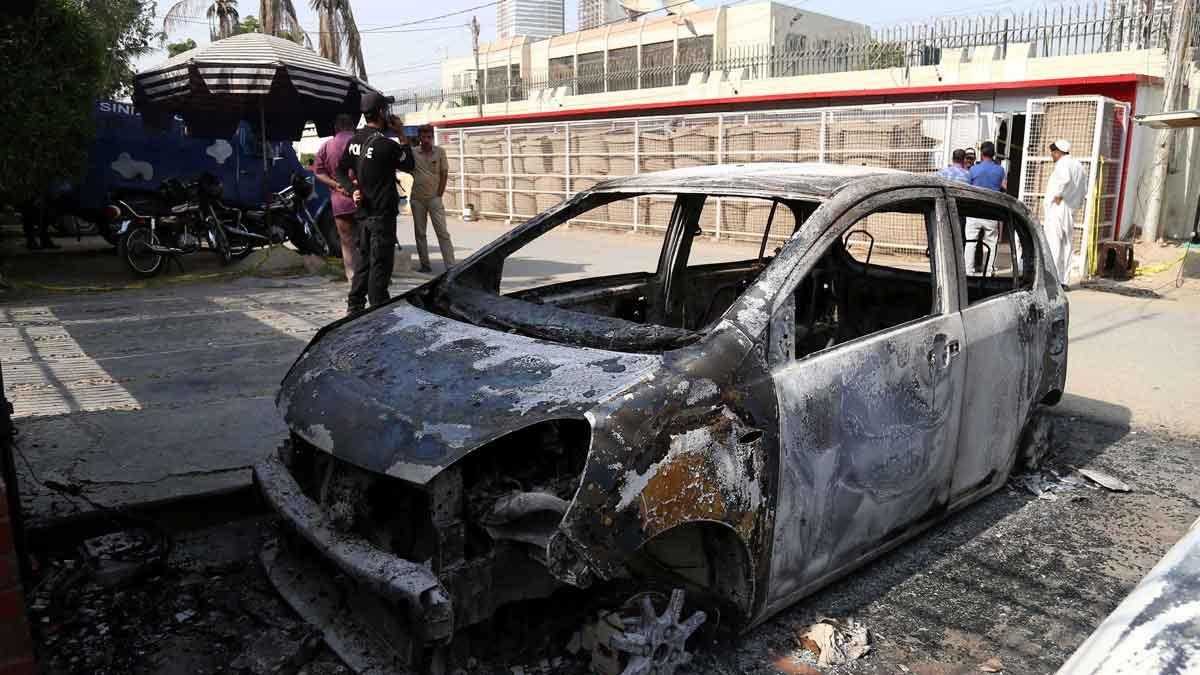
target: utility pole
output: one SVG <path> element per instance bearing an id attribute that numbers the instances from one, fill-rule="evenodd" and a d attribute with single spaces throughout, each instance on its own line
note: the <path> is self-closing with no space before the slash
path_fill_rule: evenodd
<path id="1" fill-rule="evenodd" d="M 1164 91 L 1162 113 L 1176 110 L 1188 66 L 1188 53 L 1192 37 L 1190 29 L 1193 21 L 1193 0 L 1174 0 L 1173 13 L 1166 74 L 1164 81 Z M 1146 213 L 1142 229 L 1142 240 L 1152 242 L 1161 238 L 1168 170 L 1172 152 L 1173 129 L 1166 128 L 1159 130 L 1154 151 Z"/>
<path id="2" fill-rule="evenodd" d="M 480 25 L 474 15 L 469 25 L 472 35 L 475 70 L 476 93 L 477 105 L 477 116 L 483 118 L 482 98 L 483 94 L 482 89 L 482 71 L 480 70 L 479 51 L 479 41 Z"/>

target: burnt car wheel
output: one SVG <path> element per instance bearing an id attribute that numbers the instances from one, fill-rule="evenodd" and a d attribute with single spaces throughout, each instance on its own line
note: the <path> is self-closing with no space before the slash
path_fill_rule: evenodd
<path id="1" fill-rule="evenodd" d="M 670 675 L 692 659 L 686 648 L 687 639 L 707 620 L 704 611 L 696 611 L 684 620 L 683 611 L 685 592 L 681 589 L 674 589 L 668 601 L 658 593 L 648 592 L 630 598 L 618 612 L 609 615 L 600 625 L 597 637 L 597 650 L 593 654 L 593 670 L 598 665 L 606 666 L 599 670 L 618 670 L 625 675 Z"/>
<path id="2" fill-rule="evenodd" d="M 1051 454 L 1054 447 L 1054 427 L 1045 405 L 1038 405 L 1031 414 L 1022 432 L 1019 442 L 1017 460 L 1019 468 L 1026 471 L 1035 471 L 1040 469 L 1047 457 Z"/>

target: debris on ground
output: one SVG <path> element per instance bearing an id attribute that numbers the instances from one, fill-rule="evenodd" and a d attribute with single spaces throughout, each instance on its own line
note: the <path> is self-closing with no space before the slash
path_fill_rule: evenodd
<path id="1" fill-rule="evenodd" d="M 812 665 L 796 658 L 790 655 L 786 655 L 775 659 L 772 663 L 773 667 L 780 672 L 790 675 L 820 675 L 821 671 Z"/>
<path id="2" fill-rule="evenodd" d="M 1045 469 L 1038 472 L 1015 475 L 1011 479 L 1011 484 L 1041 499 L 1049 501 L 1058 501 L 1060 493 L 1072 492 L 1083 489 L 1094 489 L 1094 487 L 1081 477 L 1076 475 L 1064 475 L 1053 469 Z"/>
<path id="3" fill-rule="evenodd" d="M 158 537 L 143 529 L 130 529 L 86 539 L 81 545 L 81 554 L 91 570 L 93 579 L 101 586 L 114 587 L 122 585 L 149 571 L 156 565 L 161 565 L 166 553 L 165 546 Z"/>
<path id="4" fill-rule="evenodd" d="M 803 649 L 813 654 L 820 666 L 838 665 L 857 660 L 871 651 L 869 631 L 862 624 L 851 619 L 844 621 L 828 618 L 822 618 L 810 625 L 804 632 L 797 635 L 797 644 Z"/>
<path id="5" fill-rule="evenodd" d="M 232 667 L 240 671 L 247 671 L 256 675 L 272 675 L 278 673 L 295 673 L 312 660 L 322 643 L 320 633 L 307 627 L 299 627 L 290 632 L 268 632 L 261 635 L 247 646 L 244 650 L 232 663 Z"/>
<path id="6" fill-rule="evenodd" d="M 1085 468 L 1081 469 L 1076 468 L 1075 471 L 1082 476 L 1102 487 L 1108 490 L 1118 492 L 1131 492 L 1133 489 L 1130 485 L 1119 479 L 1109 474 L 1094 470 Z"/>
<path id="7" fill-rule="evenodd" d="M 986 660 L 979 665 L 978 669 L 983 672 L 988 673 L 1001 673 L 1004 669 L 1003 665 L 999 658 L 991 657 Z"/>

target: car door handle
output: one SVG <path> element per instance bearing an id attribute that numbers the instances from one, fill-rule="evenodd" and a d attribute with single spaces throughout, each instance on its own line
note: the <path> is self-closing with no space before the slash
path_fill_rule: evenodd
<path id="1" fill-rule="evenodd" d="M 1026 316 L 1027 322 L 1031 324 L 1040 322 L 1044 316 L 1044 312 L 1036 305 L 1030 305 Z"/>
<path id="2" fill-rule="evenodd" d="M 953 359 L 961 352 L 961 342 L 957 339 L 946 340 L 944 336 L 939 336 L 935 341 L 935 346 L 930 349 L 927 354 L 927 360 L 931 369 L 944 368 L 948 367 Z M 940 350 L 938 342 L 942 345 Z"/>

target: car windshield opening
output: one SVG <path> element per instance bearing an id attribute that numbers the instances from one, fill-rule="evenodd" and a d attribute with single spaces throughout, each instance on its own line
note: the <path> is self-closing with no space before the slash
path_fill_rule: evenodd
<path id="1" fill-rule="evenodd" d="M 586 193 L 526 223 L 465 263 L 436 288 L 425 294 L 424 304 L 433 311 L 474 324 L 550 340 L 619 351 L 667 351 L 696 341 L 718 320 L 772 261 L 777 251 L 819 205 L 815 202 L 697 194 L 632 194 Z"/>

